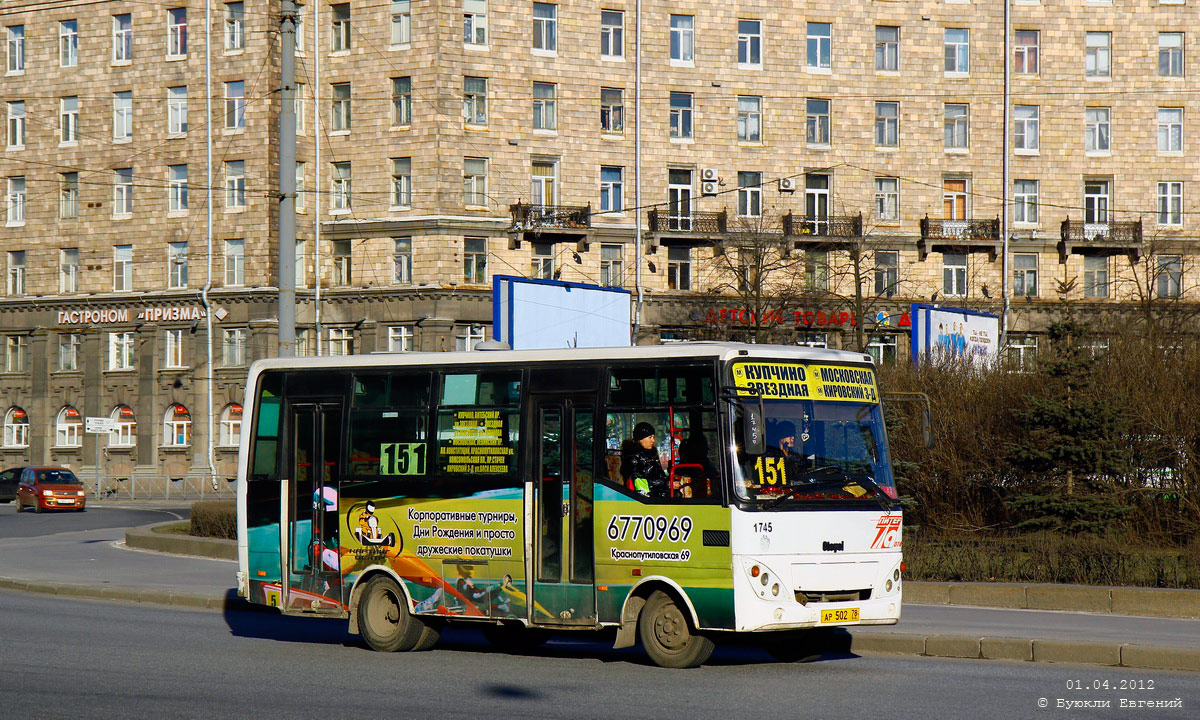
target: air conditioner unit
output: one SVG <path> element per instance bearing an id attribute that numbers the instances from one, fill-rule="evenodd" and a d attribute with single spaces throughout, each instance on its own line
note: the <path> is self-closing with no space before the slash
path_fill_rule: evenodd
<path id="1" fill-rule="evenodd" d="M 706 196 L 718 194 L 718 183 L 715 181 L 706 181 L 701 183 L 701 194 Z"/>
<path id="2" fill-rule="evenodd" d="M 705 168 L 701 170 L 701 181 L 706 182 L 716 182 L 719 180 L 717 168 Z"/>
<path id="3" fill-rule="evenodd" d="M 780 192 L 796 192 L 796 179 L 792 177 L 783 177 L 778 180 L 778 188 Z"/>

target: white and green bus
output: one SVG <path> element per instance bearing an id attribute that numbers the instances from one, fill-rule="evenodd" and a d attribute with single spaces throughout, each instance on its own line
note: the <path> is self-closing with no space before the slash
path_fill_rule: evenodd
<path id="1" fill-rule="evenodd" d="M 431 648 L 445 623 L 475 623 L 496 644 L 533 643 L 554 631 L 617 628 L 617 648 L 640 643 L 657 664 L 679 668 L 701 664 L 728 633 L 761 633 L 766 645 L 786 629 L 897 623 L 901 610 L 901 521 L 874 368 L 868 355 L 799 347 L 686 342 L 654 347 L 440 353 L 273 359 L 256 362 L 249 371 L 238 481 L 239 595 L 288 614 L 349 619 L 349 628 L 377 651 Z"/>

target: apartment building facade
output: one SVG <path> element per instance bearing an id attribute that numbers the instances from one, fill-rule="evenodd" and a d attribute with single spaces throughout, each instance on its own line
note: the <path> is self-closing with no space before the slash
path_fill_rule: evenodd
<path id="1" fill-rule="evenodd" d="M 738 3 L 723 5 L 660 2 L 583 4 L 500 0 L 353 0 L 298 6 L 298 353 L 469 349 L 491 335 L 491 276 L 503 274 L 641 288 L 638 342 L 737 335 L 748 316 L 727 275 L 740 247 L 766 240 L 801 259 L 773 282 L 802 286 L 777 313 L 788 341 L 844 347 L 859 326 L 882 362 L 905 356 L 908 337 L 894 322 L 914 300 L 998 311 L 1002 287 L 1013 296 L 1010 343 L 1018 355 L 1035 351 L 1039 333 L 1067 300 L 1084 312 L 1116 314 L 1141 302 L 1196 300 L 1196 99 L 1187 89 L 1200 73 L 1193 2 L 1014 0 L 1012 46 L 1006 55 L 1001 2 Z M 279 2 L 213 2 L 207 27 L 204 2 L 43 4 L 17 0 L 0 9 L 4 48 L 0 182 L 5 183 L 0 331 L 5 345 L 2 462 L 53 462 L 118 478 L 233 477 L 245 365 L 275 352 Z M 83 432 L 83 417 L 112 417 L 118 430 L 94 437 Z M 1002 250 L 1003 198 L 1010 199 L 1008 276 Z M 855 283 L 870 300 L 870 313 L 847 312 Z M 1004 69 L 1011 70 L 1011 120 L 1004 125 Z M 1002 183 L 1006 135 L 1011 183 Z M 860 274 L 845 273 L 853 254 Z"/>

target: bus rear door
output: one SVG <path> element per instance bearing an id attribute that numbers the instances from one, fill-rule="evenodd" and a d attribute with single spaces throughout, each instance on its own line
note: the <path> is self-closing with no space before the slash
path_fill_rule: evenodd
<path id="1" fill-rule="evenodd" d="M 594 395 L 539 395 L 534 399 L 535 453 L 531 466 L 534 470 L 533 522 L 528 525 L 535 534 L 531 618 L 534 622 L 557 625 L 593 625 L 596 620 L 592 502 L 595 443 L 596 403 Z"/>
<path id="2" fill-rule="evenodd" d="M 343 611 L 338 552 L 338 533 L 339 449 L 341 444 L 342 406 L 336 402 L 300 402 L 289 405 L 287 425 L 289 440 L 284 483 L 288 494 L 286 532 L 287 561 L 285 611 L 312 614 L 341 615 Z"/>

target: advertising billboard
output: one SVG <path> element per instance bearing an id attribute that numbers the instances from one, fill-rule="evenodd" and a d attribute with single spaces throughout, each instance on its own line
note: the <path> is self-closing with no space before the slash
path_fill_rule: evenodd
<path id="1" fill-rule="evenodd" d="M 966 362 L 978 367 L 990 366 L 997 360 L 999 349 L 999 317 L 993 314 L 965 309 L 913 304 L 911 309 L 912 337 L 911 347 L 914 365 L 923 362 Z"/>
<path id="2" fill-rule="evenodd" d="M 632 295 L 630 290 L 554 280 L 538 280 L 503 275 L 493 277 L 493 317 L 494 339 L 507 343 L 513 349 L 631 346 L 631 313 Z"/>

